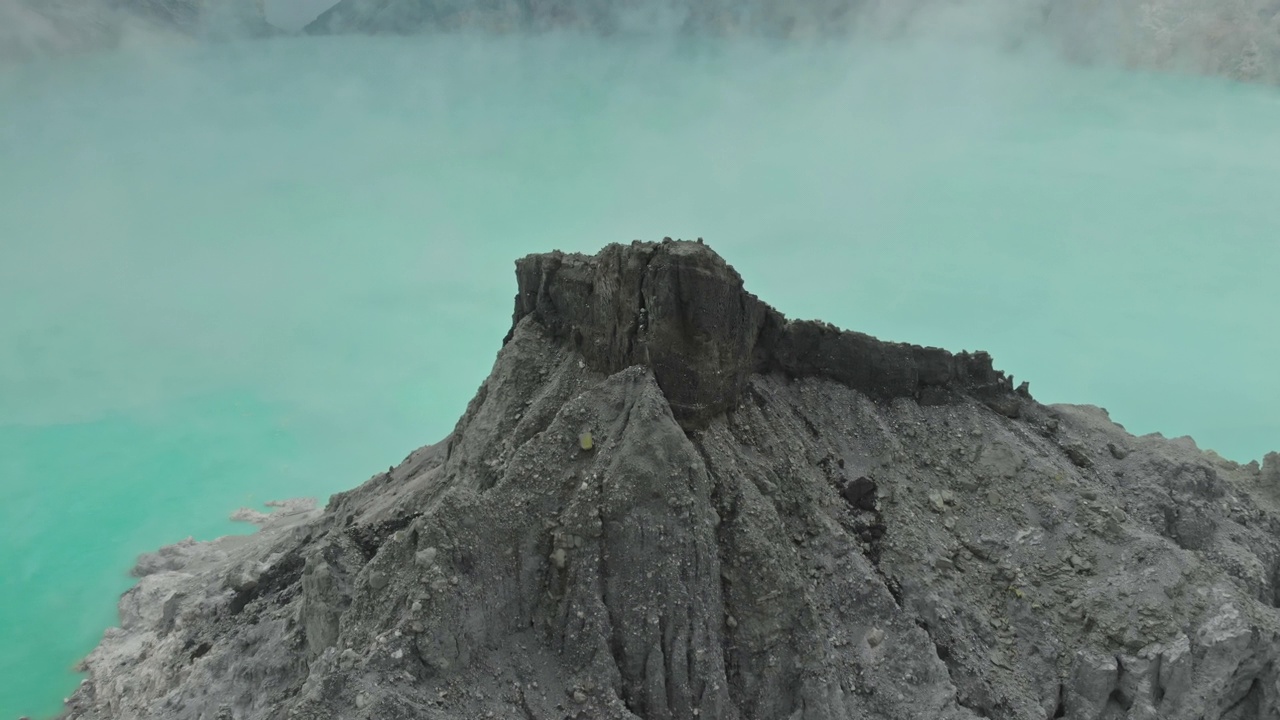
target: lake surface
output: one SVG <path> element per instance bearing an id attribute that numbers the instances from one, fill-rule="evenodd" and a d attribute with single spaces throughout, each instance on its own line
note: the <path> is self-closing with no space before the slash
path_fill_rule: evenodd
<path id="1" fill-rule="evenodd" d="M 1015 55 L 924 43 L 848 48 L 572 38 L 448 39 L 321 38 L 135 51 L 0 70 L 0 600 L 0 718 L 55 713 L 78 679 L 70 669 L 113 621 L 135 555 L 184 538 L 246 531 L 224 520 L 238 506 L 347 489 L 449 431 L 489 368 L 510 321 L 516 256 L 553 249 L 593 252 L 606 242 L 702 236 L 740 270 L 751 290 L 792 317 L 815 317 L 894 340 L 989 351 L 1042 401 L 1098 403 L 1132 431 L 1185 435 L 1240 462 L 1280 447 L 1280 335 L 1274 315 L 1280 306 L 1280 92 L 1219 81 L 1068 67 L 1030 52 Z"/>

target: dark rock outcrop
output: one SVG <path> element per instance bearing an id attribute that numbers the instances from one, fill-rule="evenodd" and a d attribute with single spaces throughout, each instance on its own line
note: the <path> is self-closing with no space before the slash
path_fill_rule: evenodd
<path id="1" fill-rule="evenodd" d="M 176 545 L 139 562 L 140 581 L 121 601 L 121 622 L 84 663 L 89 676 L 69 702 L 66 718 L 293 720 L 467 718 L 679 720 L 1044 719 L 1259 720 L 1280 715 L 1280 508 L 1270 479 L 1275 462 L 1240 467 L 1181 440 L 1130 436 L 1097 408 L 1040 405 L 991 368 L 990 358 L 881 342 L 816 323 L 790 322 L 749 294 L 732 268 L 699 243 L 612 245 L 594 257 L 554 253 L 521 259 L 513 326 L 489 375 L 451 435 L 317 510 L 286 504 L 270 515 L 240 513 L 263 526 L 258 535 Z"/>
<path id="2" fill-rule="evenodd" d="M 557 341 L 569 344 L 597 372 L 611 374 L 636 364 L 650 369 L 677 419 L 688 428 L 702 424 L 739 403 L 750 375 L 778 372 L 792 378 L 829 378 L 878 400 L 908 397 L 934 405 L 967 393 L 1017 405 L 1010 378 L 995 370 L 987 353 L 953 355 L 941 349 L 883 342 L 864 334 L 843 331 L 822 322 L 790 321 L 745 290 L 740 276 L 722 258 L 699 243 L 672 241 L 655 244 L 636 242 L 629 246 L 611 245 L 594 257 L 556 253 L 528 256 L 517 263 L 518 289 L 512 332 L 525 316 L 531 317 Z"/>

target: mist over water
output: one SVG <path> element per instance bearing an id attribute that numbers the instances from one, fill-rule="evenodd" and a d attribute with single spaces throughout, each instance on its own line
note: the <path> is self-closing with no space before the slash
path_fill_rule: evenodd
<path id="1" fill-rule="evenodd" d="M 0 524 L 0 718 L 54 712 L 78 679 L 69 669 L 111 623 L 134 556 L 168 542 L 244 530 L 224 520 L 238 506 L 345 489 L 448 432 L 487 372 L 510 321 L 514 258 L 551 249 L 593 252 L 606 242 L 702 236 L 740 270 L 751 290 L 792 317 L 817 318 L 893 340 L 988 351 L 1042 400 L 1101 404 L 1132 431 L 1187 435 L 1239 462 L 1280 446 L 1276 269 L 1279 265 L 1280 97 L 1272 88 L 1067 66 L 1027 48 L 1018 53 L 936 41 L 850 46 L 547 35 L 542 37 L 318 38 L 141 49 L 0 68 Z"/>

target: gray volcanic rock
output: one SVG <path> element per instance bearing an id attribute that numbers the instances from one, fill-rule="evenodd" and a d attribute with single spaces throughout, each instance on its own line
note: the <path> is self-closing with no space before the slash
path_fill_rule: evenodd
<path id="1" fill-rule="evenodd" d="M 610 246 L 594 257 L 553 253 L 519 260 L 514 322 L 492 370 L 452 434 L 316 511 L 289 504 L 270 516 L 241 513 L 264 526 L 257 535 L 172 547 L 139 562 L 140 582 L 121 601 L 121 622 L 84 663 L 88 675 L 64 717 L 271 720 L 455 718 L 808 720 L 1017 718 L 1258 720 L 1280 716 L 1280 491 L 1271 480 L 1276 461 L 1241 466 L 1200 450 L 1189 440 L 1130 436 L 1099 408 L 1041 405 L 991 366 L 989 357 L 885 343 L 817 323 L 789 321 L 742 289 L 740 277 L 704 244 L 668 242 Z"/>
<path id="2" fill-rule="evenodd" d="M 595 370 L 609 375 L 632 365 L 648 366 L 677 418 L 686 428 L 702 424 L 736 404 L 750 375 L 779 372 L 791 377 L 821 377 L 833 379 L 880 400 L 906 396 L 939 403 L 955 392 L 968 392 L 997 400 L 1015 401 L 1010 380 L 994 370 L 986 353 L 953 355 L 938 349 L 888 343 L 818 322 L 791 322 L 744 290 L 741 278 L 725 261 L 699 243 L 667 242 L 657 245 L 635 242 L 629 247 L 612 245 L 593 258 L 555 253 L 529 256 L 517 263 L 518 290 L 512 334 L 523 318 L 531 315 L 556 341 L 567 342 Z"/>

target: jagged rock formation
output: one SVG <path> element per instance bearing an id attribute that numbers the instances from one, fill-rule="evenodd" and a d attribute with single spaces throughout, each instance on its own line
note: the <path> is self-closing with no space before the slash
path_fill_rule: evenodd
<path id="1" fill-rule="evenodd" d="M 788 321 L 747 292 L 731 267 L 700 243 L 611 245 L 594 257 L 553 253 L 520 260 L 514 323 L 490 374 L 451 435 L 313 512 L 292 505 L 266 518 L 258 535 L 171 547 L 139 562 L 140 583 L 121 601 L 121 624 L 84 663 L 89 676 L 67 706 L 66 718 L 402 719 L 431 718 L 811 720 L 898 719 L 1259 720 L 1280 716 L 1280 524 L 1276 457 L 1244 467 L 1199 450 L 1190 440 L 1130 436 L 1097 408 L 1041 405 L 992 367 L 989 357 L 886 343 L 817 323 Z"/>
<path id="2" fill-rule="evenodd" d="M 594 259 L 555 253 L 527 257 L 517 263 L 518 294 L 510 339 L 526 316 L 536 321 L 554 341 L 570 345 L 595 370 L 608 375 L 637 364 L 650 368 L 674 415 L 686 429 L 702 425 L 737 404 L 751 374 L 781 373 L 793 378 L 814 377 L 830 378 L 879 400 L 906 396 L 937 404 L 966 392 L 999 402 L 1012 396 L 1011 380 L 993 369 L 989 355 L 952 354 L 939 349 L 887 343 L 817 322 L 788 322 L 776 311 L 744 291 L 741 282 L 721 258 L 697 243 L 669 243 L 653 248 L 637 243 L 629 247 L 608 246 Z"/>

